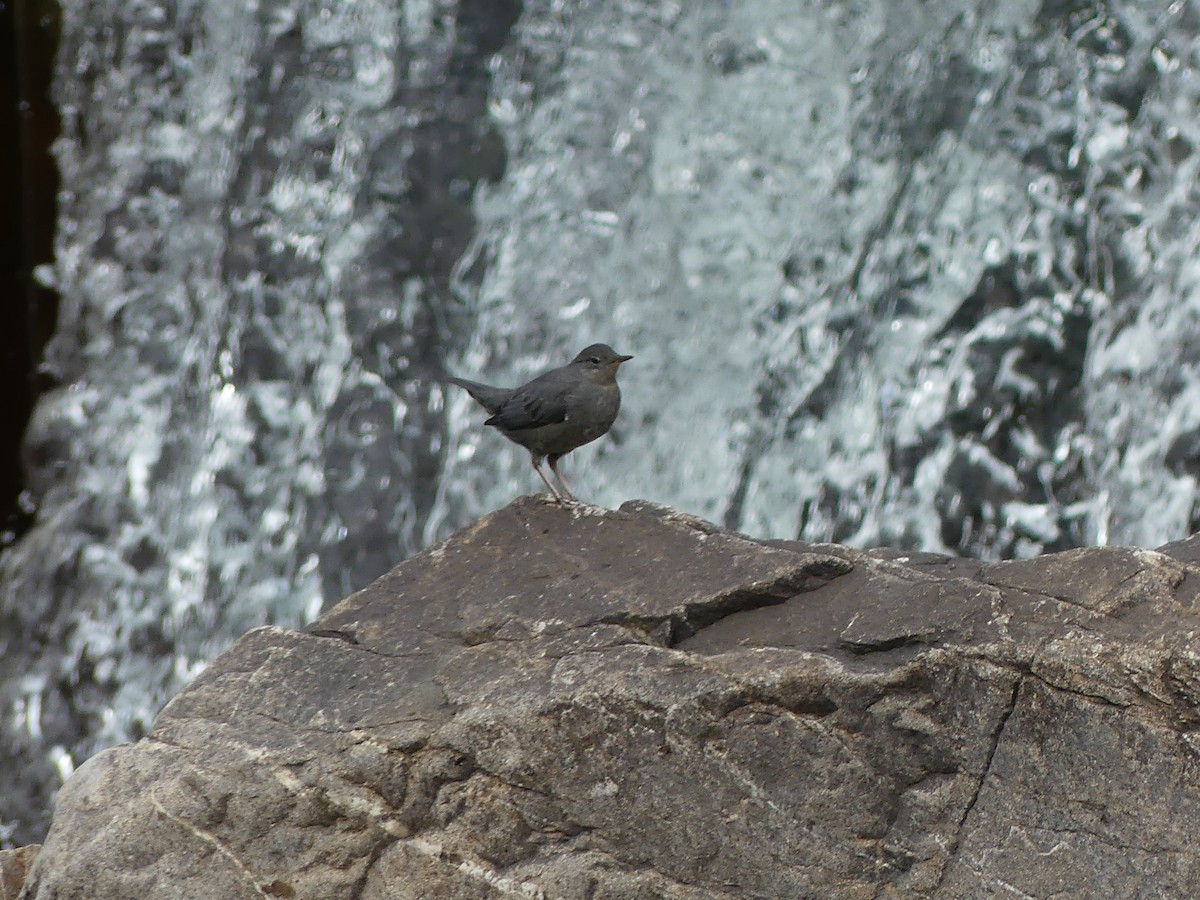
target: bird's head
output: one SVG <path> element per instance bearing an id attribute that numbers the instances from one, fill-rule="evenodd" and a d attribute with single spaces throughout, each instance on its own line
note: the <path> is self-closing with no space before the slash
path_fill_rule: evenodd
<path id="1" fill-rule="evenodd" d="M 580 352 L 572 361 L 571 365 L 580 369 L 592 380 L 599 384 L 610 384 L 615 382 L 617 370 L 621 364 L 633 358 L 632 356 L 619 354 L 609 346 L 601 343 L 591 345 Z"/>

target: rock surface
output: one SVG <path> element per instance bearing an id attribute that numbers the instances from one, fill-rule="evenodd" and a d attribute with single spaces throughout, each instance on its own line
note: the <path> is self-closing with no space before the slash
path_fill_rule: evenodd
<path id="1" fill-rule="evenodd" d="M 26 882 L 24 898 L 502 898 L 643 898 L 1192 896 L 1200 877 L 1200 663 L 1200 573 L 1191 541 L 1155 551 L 1095 548 L 1000 564 L 827 545 L 755 541 L 650 503 L 567 510 L 528 497 L 501 509 L 344 600 L 303 633 L 267 627 L 249 633 L 167 706 L 144 741 L 99 753 L 80 768 L 61 792 L 55 822 Z"/>
<path id="2" fill-rule="evenodd" d="M 23 887 L 27 872 L 40 849 L 40 845 L 28 845 L 16 849 L 0 851 L 0 900 L 16 900 Z"/>

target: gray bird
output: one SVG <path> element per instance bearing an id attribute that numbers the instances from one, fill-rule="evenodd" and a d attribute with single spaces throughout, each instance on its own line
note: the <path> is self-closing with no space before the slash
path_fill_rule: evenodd
<path id="1" fill-rule="evenodd" d="M 454 377 L 447 380 L 462 387 L 492 415 L 484 424 L 496 427 L 506 437 L 530 451 L 534 468 L 558 501 L 577 500 L 557 466 L 558 461 L 569 452 L 600 437 L 609 431 L 618 413 L 621 397 L 616 380 L 617 368 L 633 357 L 616 353 L 610 346 L 601 343 L 591 345 L 579 353 L 570 364 L 550 371 L 517 388 L 505 389 Z M 543 460 L 547 461 L 561 488 L 554 485 L 542 469 Z"/>

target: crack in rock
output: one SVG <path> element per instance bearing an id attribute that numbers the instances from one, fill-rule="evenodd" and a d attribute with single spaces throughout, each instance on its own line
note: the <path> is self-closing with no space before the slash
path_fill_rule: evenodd
<path id="1" fill-rule="evenodd" d="M 148 795 L 151 805 L 155 811 L 187 833 L 193 835 L 231 863 L 258 896 L 267 897 L 260 885 L 260 881 L 245 863 L 228 844 L 209 831 L 167 810 L 152 790 Z"/>
<path id="2" fill-rule="evenodd" d="M 664 615 L 646 615 L 624 611 L 600 618 L 595 624 L 612 624 L 640 631 L 653 643 L 670 648 L 723 620 L 737 614 L 782 604 L 802 594 L 810 592 L 853 570 L 854 564 L 840 557 L 808 555 L 803 563 L 768 581 L 758 582 L 686 604 Z"/>
<path id="3" fill-rule="evenodd" d="M 949 849 L 946 862 L 930 895 L 936 896 L 953 863 L 957 861 L 968 819 L 976 804 L 989 776 L 1006 726 L 1017 705 L 1020 692 L 1024 682 L 1019 678 L 1014 682 L 1010 698 L 1005 709 L 1000 716 L 991 741 L 987 758 L 977 784 L 960 818 L 953 843 Z"/>

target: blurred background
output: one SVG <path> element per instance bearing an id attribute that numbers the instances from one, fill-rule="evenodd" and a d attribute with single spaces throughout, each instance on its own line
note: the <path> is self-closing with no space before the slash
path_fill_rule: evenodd
<path id="1" fill-rule="evenodd" d="M 163 703 L 245 630 L 268 623 L 295 627 L 421 548 L 520 494 L 540 489 L 524 452 L 490 431 L 465 393 L 442 388 L 446 372 L 513 385 L 601 340 L 637 357 L 621 370 L 625 405 L 610 438 L 572 454 L 565 468 L 583 497 L 608 506 L 647 497 L 758 536 L 918 548 L 997 560 L 1098 543 L 1153 547 L 1197 530 L 1200 459 L 1200 152 L 1200 2 L 911 0 L 319 0 L 74 2 L 0 0 L 0 180 L 3 184 L 0 504 L 0 847 L 40 840 L 55 788 L 91 752 L 142 735 Z"/>

